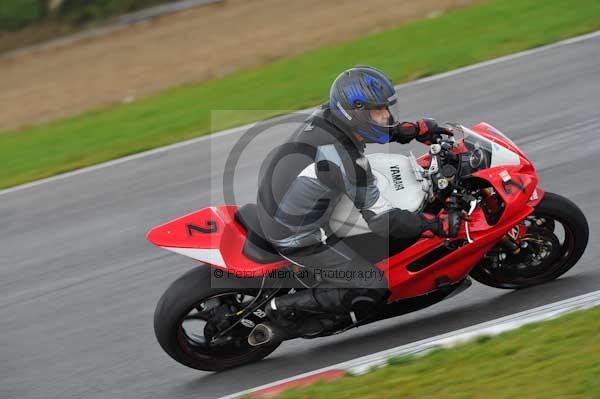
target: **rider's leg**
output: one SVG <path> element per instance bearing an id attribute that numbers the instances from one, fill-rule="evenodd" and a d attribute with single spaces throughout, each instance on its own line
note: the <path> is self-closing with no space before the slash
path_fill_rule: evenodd
<path id="1" fill-rule="evenodd" d="M 350 313 L 354 312 L 353 316 L 362 319 L 373 313 L 387 299 L 388 285 L 383 272 L 358 254 L 347 245 L 338 240 L 297 251 L 283 251 L 283 255 L 294 263 L 313 271 L 321 281 L 318 287 L 301 291 L 275 298 L 267 307 L 267 312 L 287 330 L 293 330 L 297 314 L 322 313 L 347 314 L 350 318 Z"/>

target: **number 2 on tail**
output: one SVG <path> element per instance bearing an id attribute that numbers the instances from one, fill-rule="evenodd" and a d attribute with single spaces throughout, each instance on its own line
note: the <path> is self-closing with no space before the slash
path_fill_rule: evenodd
<path id="1" fill-rule="evenodd" d="M 207 227 L 202 227 L 191 224 L 187 224 L 187 229 L 189 237 L 190 236 L 192 236 L 194 231 L 205 234 L 209 234 L 216 233 L 217 231 L 217 224 L 214 220 L 209 220 L 207 223 Z"/>

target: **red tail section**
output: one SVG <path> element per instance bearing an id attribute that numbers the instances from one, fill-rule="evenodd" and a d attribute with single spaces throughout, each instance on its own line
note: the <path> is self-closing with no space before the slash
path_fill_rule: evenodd
<path id="1" fill-rule="evenodd" d="M 247 234 L 243 227 L 236 222 L 234 218 L 238 206 L 222 206 L 205 208 L 156 227 L 149 231 L 147 239 L 155 245 L 212 265 L 227 269 L 233 273 L 238 273 L 246 277 L 252 277 L 259 276 L 284 265 L 284 261 L 266 264 L 256 263 L 243 255 L 244 244 L 247 238 Z"/>

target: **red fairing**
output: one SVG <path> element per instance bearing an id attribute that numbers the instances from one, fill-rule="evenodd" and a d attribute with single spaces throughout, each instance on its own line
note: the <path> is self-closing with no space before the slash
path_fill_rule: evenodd
<path id="1" fill-rule="evenodd" d="M 149 241 L 158 246 L 165 247 L 190 248 L 219 248 L 227 227 L 231 222 L 237 206 L 222 206 L 205 208 L 181 217 L 156 227 L 149 231 L 147 237 Z"/>
<path id="2" fill-rule="evenodd" d="M 505 138 L 498 134 L 498 130 L 491 125 L 485 122 L 481 122 L 469 128 L 472 130 L 480 134 L 490 140 L 497 143 L 514 152 L 518 154 L 522 158 L 528 161 L 526 155 L 513 143 Z"/>
<path id="3" fill-rule="evenodd" d="M 532 194 L 528 203 L 529 207 L 534 207 L 538 205 L 542 200 L 544 196 L 544 192 L 541 188 L 537 187 L 536 188 Z"/>
<path id="4" fill-rule="evenodd" d="M 471 217 L 469 223 L 470 238 L 475 241 L 443 257 L 443 240 L 439 238 L 422 239 L 406 250 L 391 257 L 377 265 L 386 272 L 392 293 L 390 301 L 422 295 L 435 289 L 435 280 L 443 275 L 453 282 L 463 279 L 489 250 L 495 246 L 498 240 L 530 214 L 543 197 L 543 191 L 537 187 L 538 177 L 533 165 L 521 150 L 500 134 L 489 124 L 482 122 L 470 128 L 492 141 L 516 153 L 520 158 L 520 165 L 500 166 L 475 173 L 474 176 L 489 181 L 505 203 L 505 211 L 496 225 L 490 227 L 481 208 L 477 208 Z M 433 263 L 419 271 L 411 272 L 418 260 L 422 259 L 425 254 L 433 253 L 438 250 L 442 255 Z M 424 168 L 428 168 L 431 160 L 430 154 L 425 154 L 418 159 L 418 163 Z M 461 141 L 455 150 L 457 154 L 467 150 Z M 457 239 L 466 238 L 464 226 Z M 504 182 L 503 178 L 510 178 L 511 183 Z"/>
<path id="5" fill-rule="evenodd" d="M 259 276 L 281 267 L 287 263 L 283 261 L 266 264 L 260 264 L 253 261 L 244 256 L 242 251 L 247 235 L 245 230 L 233 219 L 238 207 L 225 205 L 224 206 L 204 208 L 154 228 L 149 232 L 147 237 L 149 241 L 156 245 L 217 267 L 225 268 L 233 273 L 243 273 L 247 275 Z"/>
<path id="6" fill-rule="evenodd" d="M 442 275 L 454 283 L 467 276 L 471 270 L 491 248 L 495 246 L 498 240 L 533 211 L 530 199 L 536 188 L 538 179 L 535 174 L 521 173 L 528 167 L 520 166 L 502 166 L 478 172 L 475 176 L 489 181 L 505 203 L 505 210 L 497 224 L 493 226 L 489 225 L 481 208 L 477 208 L 470 217 L 469 226 L 470 237 L 475 242 L 466 245 L 444 256 L 444 243 L 442 238 L 422 239 L 406 250 L 393 256 L 377 265 L 380 269 L 385 270 L 392 293 L 390 301 L 418 296 L 433 291 L 436 287 L 436 280 Z M 440 251 L 441 255 L 433 262 L 424 262 L 429 265 L 421 270 L 411 271 L 418 260 L 433 251 Z M 512 181 L 520 185 L 522 189 L 503 183 L 503 177 L 508 173 Z M 463 225 L 456 239 L 466 239 L 466 231 Z"/>
<path id="7" fill-rule="evenodd" d="M 537 174 L 532 163 L 524 153 L 511 141 L 501 135 L 495 127 L 485 122 L 481 122 L 471 127 L 472 130 L 480 134 L 490 140 L 497 143 L 518 154 L 520 158 L 523 173 L 528 173 L 535 176 L 537 180 Z M 534 207 L 542 201 L 545 192 L 537 186 L 532 193 L 528 205 Z"/>

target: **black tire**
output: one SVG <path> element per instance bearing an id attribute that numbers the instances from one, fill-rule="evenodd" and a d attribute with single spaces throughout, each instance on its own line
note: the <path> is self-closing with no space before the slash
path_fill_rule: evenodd
<path id="1" fill-rule="evenodd" d="M 470 274 L 475 280 L 485 285 L 503 289 L 519 289 L 541 284 L 554 280 L 570 270 L 582 256 L 587 246 L 589 235 L 589 228 L 586 218 L 580 209 L 571 201 L 559 195 L 547 192 L 542 200 L 535 209 L 532 216 L 554 221 L 561 224 L 564 230 L 564 242 L 560 244 L 547 267 L 538 275 L 523 279 L 516 279 L 500 274 L 491 272 L 481 264 L 474 268 Z"/>
<path id="2" fill-rule="evenodd" d="M 188 346 L 182 339 L 182 324 L 185 317 L 206 299 L 215 296 L 231 293 L 235 289 L 229 288 L 211 288 L 211 267 L 204 265 L 193 269 L 183 275 L 171 284 L 159 300 L 154 315 L 154 329 L 157 340 L 163 349 L 176 361 L 186 366 L 203 371 L 217 371 L 257 361 L 267 356 L 277 348 L 279 344 L 254 347 L 250 346 L 239 348 L 239 352 L 223 354 L 218 351 L 203 350 Z M 258 289 L 250 289 L 236 288 L 235 291 L 241 294 L 255 294 Z"/>

